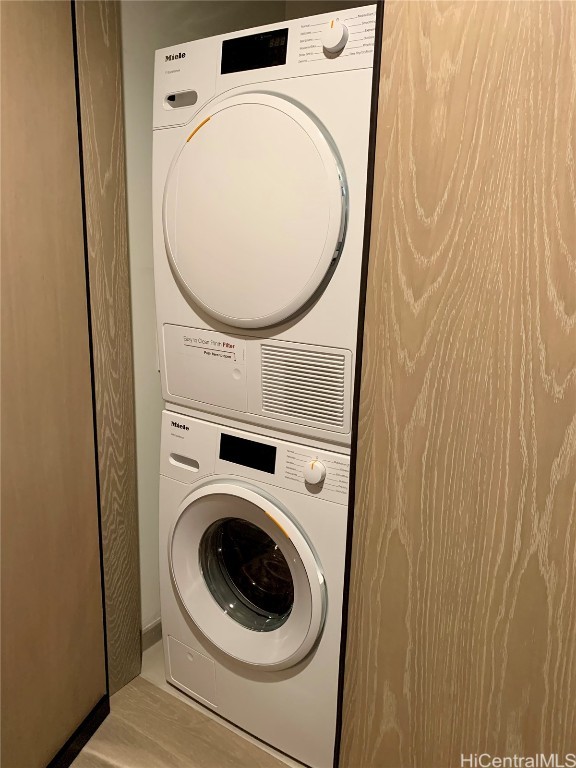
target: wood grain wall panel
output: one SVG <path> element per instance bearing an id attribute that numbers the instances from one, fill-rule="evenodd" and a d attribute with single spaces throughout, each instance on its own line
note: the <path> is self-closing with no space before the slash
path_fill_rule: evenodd
<path id="1" fill-rule="evenodd" d="M 121 63 L 120 10 L 117 1 L 76 2 L 76 20 L 89 264 L 90 290 L 99 455 L 99 476 L 101 500 L 110 692 L 114 693 L 140 672 L 141 664 L 140 635 L 141 631 L 135 445 L 134 395 L 125 175 L 125 163 Z"/>
<path id="2" fill-rule="evenodd" d="M 461 753 L 508 755 L 576 751 L 576 18 L 576 4 L 569 2 L 402 2 L 386 0 L 377 139 L 375 189 L 360 399 L 355 512 L 341 763 L 342 768 L 459 767 Z"/>
<path id="3" fill-rule="evenodd" d="M 1 599 L 2 612 L 1 717 L 3 768 L 42 768 L 51 760 L 107 691 L 105 665 L 96 476 L 80 176 L 77 130 L 71 12 L 68 2 L 3 2 L 1 38 L 2 136 L 2 268 L 1 309 L 2 329 L 1 500 L 2 504 Z"/>

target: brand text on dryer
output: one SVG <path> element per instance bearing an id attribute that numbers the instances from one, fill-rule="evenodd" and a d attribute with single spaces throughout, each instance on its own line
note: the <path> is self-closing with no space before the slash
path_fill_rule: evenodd
<path id="1" fill-rule="evenodd" d="M 181 52 L 179 53 L 166 55 L 165 57 L 165 61 L 171 61 L 179 59 L 182 59 L 186 57 L 186 53 L 185 52 Z"/>
<path id="2" fill-rule="evenodd" d="M 184 430 L 189 431 L 189 427 L 183 424 L 173 421 L 171 421 L 171 425 L 174 427 Z"/>

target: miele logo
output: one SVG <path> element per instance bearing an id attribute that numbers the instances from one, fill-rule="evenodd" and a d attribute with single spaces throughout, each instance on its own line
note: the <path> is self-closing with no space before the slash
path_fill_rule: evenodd
<path id="1" fill-rule="evenodd" d="M 171 421 L 171 425 L 179 429 L 189 431 L 189 427 L 183 424 L 173 421 Z"/>
<path id="2" fill-rule="evenodd" d="M 166 55 L 165 57 L 165 61 L 167 62 L 185 58 L 187 53 L 183 52 L 179 53 Z"/>

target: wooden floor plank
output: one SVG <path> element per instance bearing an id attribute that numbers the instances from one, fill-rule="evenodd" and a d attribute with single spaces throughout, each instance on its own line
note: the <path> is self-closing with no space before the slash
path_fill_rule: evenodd
<path id="1" fill-rule="evenodd" d="M 112 697 L 110 715 L 73 764 L 75 768 L 282 768 L 286 764 L 235 733 L 143 679 L 138 677 Z"/>

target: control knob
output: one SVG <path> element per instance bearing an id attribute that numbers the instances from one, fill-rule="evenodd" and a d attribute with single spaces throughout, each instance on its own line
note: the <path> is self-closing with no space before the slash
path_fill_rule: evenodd
<path id="1" fill-rule="evenodd" d="M 332 53 L 338 53 L 343 50 L 348 40 L 348 28 L 341 22 L 336 19 L 334 19 L 325 27 L 322 33 L 322 42 L 325 52 Z"/>
<path id="2" fill-rule="evenodd" d="M 304 471 L 303 471 L 305 482 L 311 485 L 317 485 L 323 482 L 326 476 L 326 470 L 325 465 L 320 461 L 315 459 L 306 462 L 304 466 Z"/>

